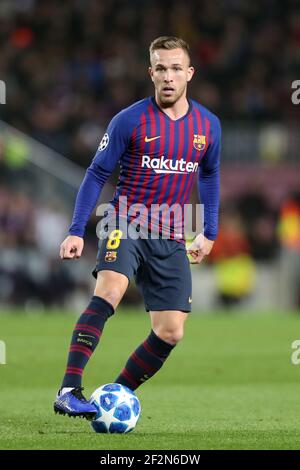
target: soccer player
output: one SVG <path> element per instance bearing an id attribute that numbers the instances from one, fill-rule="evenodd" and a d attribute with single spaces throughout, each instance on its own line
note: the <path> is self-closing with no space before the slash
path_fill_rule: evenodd
<path id="1" fill-rule="evenodd" d="M 187 84 L 193 78 L 194 70 L 190 63 L 189 46 L 184 40 L 174 37 L 159 37 L 150 44 L 150 62 L 149 73 L 155 89 L 155 96 L 146 98 L 119 112 L 111 121 L 78 192 L 73 218 L 68 237 L 61 243 L 60 254 L 62 259 L 79 259 L 83 252 L 85 227 L 108 177 L 119 162 L 121 171 L 111 205 L 124 222 L 112 230 L 106 225 L 101 232 L 97 262 L 94 272 L 96 283 L 93 297 L 78 321 L 73 332 L 65 374 L 54 404 L 54 410 L 59 413 L 91 419 L 97 411 L 83 396 L 81 382 L 84 369 L 100 339 L 106 322 L 114 313 L 128 286 L 130 279 L 134 276 L 144 299 L 146 310 L 150 313 L 151 325 L 150 334 L 132 354 L 115 381 L 134 390 L 150 378 L 160 369 L 171 352 L 183 336 L 185 322 L 191 309 L 191 277 L 188 252 L 193 263 L 199 263 L 212 250 L 218 227 L 220 139 L 221 132 L 219 119 L 199 103 L 187 97 Z M 204 234 L 199 233 L 187 252 L 185 245 L 182 219 L 176 211 L 168 217 L 165 210 L 159 214 L 153 205 L 178 206 L 182 209 L 187 203 L 196 174 L 198 178 L 200 199 L 204 207 Z M 144 235 L 137 237 L 125 236 L 124 219 L 128 225 L 132 219 L 130 211 L 133 206 L 142 208 L 136 230 Z M 156 238 L 144 236 L 156 232 Z M 119 200 L 127 198 L 125 206 Z"/>

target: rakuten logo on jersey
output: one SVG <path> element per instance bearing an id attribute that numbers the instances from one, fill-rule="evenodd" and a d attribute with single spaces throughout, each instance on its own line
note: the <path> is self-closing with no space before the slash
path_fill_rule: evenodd
<path id="1" fill-rule="evenodd" d="M 173 161 L 162 156 L 158 158 L 151 158 L 147 155 L 142 155 L 142 167 L 152 169 L 157 173 L 169 173 L 186 174 L 196 172 L 198 168 L 198 162 L 187 162 L 182 158 L 179 160 Z"/>

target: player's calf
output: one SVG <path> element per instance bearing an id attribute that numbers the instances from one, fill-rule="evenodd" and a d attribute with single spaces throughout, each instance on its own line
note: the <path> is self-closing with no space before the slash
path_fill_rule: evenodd
<path id="1" fill-rule="evenodd" d="M 113 307 L 104 299 L 97 296 L 93 296 L 88 306 L 80 317 L 74 329 L 71 341 L 67 365 L 64 378 L 61 387 L 81 388 L 82 376 L 85 366 L 96 348 L 101 337 L 104 326 L 108 318 L 113 315 L 114 311 Z"/>
<path id="2" fill-rule="evenodd" d="M 124 385 L 133 390 L 137 388 L 143 383 L 152 377 L 163 365 L 165 361 L 175 346 L 175 344 L 170 344 L 165 341 L 156 335 L 153 330 L 148 337 L 133 353 L 129 358 L 125 366 L 120 375 L 116 378 L 115 382 Z"/>

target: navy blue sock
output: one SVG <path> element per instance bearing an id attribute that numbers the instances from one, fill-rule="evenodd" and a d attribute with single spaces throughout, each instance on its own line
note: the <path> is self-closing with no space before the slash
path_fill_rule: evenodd
<path id="1" fill-rule="evenodd" d="M 139 387 L 143 383 L 153 376 L 162 366 L 172 350 L 175 346 L 168 343 L 163 340 L 156 335 L 152 329 L 151 332 L 147 339 L 140 345 L 130 357 L 120 375 L 116 378 L 115 383 L 119 383 L 128 387 L 133 390 Z"/>
<path id="2" fill-rule="evenodd" d="M 93 353 L 100 339 L 106 321 L 114 312 L 112 305 L 104 299 L 97 296 L 93 296 L 88 306 L 79 319 L 74 329 L 70 347 L 67 365 L 64 378 L 62 383 L 62 387 L 80 387 L 81 385 L 83 371 L 89 359 Z"/>

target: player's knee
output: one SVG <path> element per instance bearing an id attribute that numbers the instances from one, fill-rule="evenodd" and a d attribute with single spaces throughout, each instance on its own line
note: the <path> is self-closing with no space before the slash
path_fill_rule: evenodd
<path id="1" fill-rule="evenodd" d="M 113 306 L 115 310 L 117 306 L 121 300 L 123 293 L 116 287 L 112 287 L 105 289 L 101 289 L 101 294 L 100 292 L 98 293 L 96 288 L 95 293 L 95 295 L 98 295 L 104 299 Z"/>
<path id="2" fill-rule="evenodd" d="M 170 344 L 175 345 L 181 341 L 184 335 L 184 331 L 183 328 L 169 329 L 164 328 L 159 330 L 156 333 L 161 339 Z"/>

